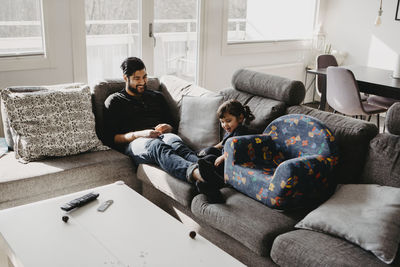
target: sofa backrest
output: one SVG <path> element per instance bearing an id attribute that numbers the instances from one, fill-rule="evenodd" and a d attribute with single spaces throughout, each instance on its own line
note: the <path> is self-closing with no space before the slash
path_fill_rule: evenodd
<path id="1" fill-rule="evenodd" d="M 262 73 L 246 69 L 239 69 L 233 74 L 232 83 L 233 88 L 239 91 L 250 93 L 250 94 L 283 102 L 288 106 L 300 104 L 304 99 L 305 95 L 305 89 L 304 84 L 300 81 L 293 80 L 279 76 Z"/>
<path id="2" fill-rule="evenodd" d="M 285 114 L 286 108 L 287 106 L 296 105 L 303 101 L 305 94 L 304 84 L 300 81 L 296 81 L 282 77 L 258 72 L 246 69 L 240 69 L 234 73 L 232 79 L 232 88 L 223 89 L 219 92 L 224 96 L 224 100 L 235 99 L 245 105 L 248 105 L 255 116 L 255 120 L 252 121 L 249 126 L 252 132 L 257 133 L 262 133 L 265 128 L 276 118 Z"/>
<path id="3" fill-rule="evenodd" d="M 370 142 L 378 133 L 378 129 L 375 124 L 365 121 L 323 111 L 303 106 L 298 105 L 287 108 L 287 114 L 305 114 L 316 118 L 323 122 L 332 132 L 335 137 L 339 150 L 339 162 L 334 174 L 337 182 L 342 184 L 359 183 L 366 160 L 366 156 L 368 152 L 368 147 Z"/>
<path id="4" fill-rule="evenodd" d="M 361 178 L 360 183 L 377 184 L 388 186 L 400 187 L 400 103 L 396 103 L 391 106 L 386 115 L 386 119 L 385 121 L 387 132 L 379 134 L 371 140 L 362 177 Z"/>
<path id="5" fill-rule="evenodd" d="M 125 86 L 125 82 L 122 78 L 120 79 L 107 79 L 103 81 L 98 82 L 93 86 L 91 86 L 93 111 L 95 115 L 96 123 L 96 132 L 100 140 L 104 142 L 104 103 L 108 96 L 123 89 Z M 147 89 L 159 91 L 161 90 L 160 85 L 158 78 L 149 78 L 147 84 Z"/>

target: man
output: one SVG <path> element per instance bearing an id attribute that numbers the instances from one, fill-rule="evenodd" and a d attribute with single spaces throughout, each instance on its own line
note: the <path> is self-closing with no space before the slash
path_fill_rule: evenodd
<path id="1" fill-rule="evenodd" d="M 184 181 L 195 183 L 198 188 L 209 187 L 200 174 L 197 163 L 198 159 L 196 154 L 184 144 L 180 137 L 172 133 L 173 129 L 171 125 L 173 122 L 172 117 L 164 96 L 159 92 L 147 90 L 147 74 L 145 66 L 141 59 L 134 57 L 129 57 L 122 62 L 121 67 L 126 85 L 124 89 L 109 96 L 105 102 L 105 123 L 107 144 L 131 157 L 136 164 L 153 164 L 157 165 L 174 177 Z M 219 202 L 222 197 L 217 189 L 212 191 L 211 196 L 214 202 Z"/>

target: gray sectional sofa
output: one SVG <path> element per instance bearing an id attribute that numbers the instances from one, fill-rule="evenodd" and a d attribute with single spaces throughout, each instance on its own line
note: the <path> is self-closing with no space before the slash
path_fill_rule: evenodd
<path id="1" fill-rule="evenodd" d="M 296 229 L 295 225 L 309 213 L 312 208 L 307 208 L 283 212 L 271 209 L 229 187 L 220 190 L 227 201 L 223 204 L 209 204 L 205 195 L 197 194 L 194 187 L 187 183 L 177 180 L 155 166 L 140 164 L 136 170 L 129 158 L 113 150 L 109 150 L 35 162 L 24 165 L 16 161 L 12 152 L 0 158 L 0 208 L 5 208 L 61 194 L 101 185 L 118 180 L 122 180 L 170 214 L 191 227 L 245 264 L 251 266 L 367 266 L 382 266 L 386 265 L 369 252 L 343 239 L 315 231 Z M 304 85 L 300 82 L 246 70 L 239 70 L 233 75 L 232 86 L 217 93 L 205 89 L 171 76 L 162 77 L 161 85 L 157 79 L 150 79 L 149 87 L 154 90 L 161 90 L 167 98 L 171 108 L 174 112 L 177 126 L 182 115 L 180 111 L 185 96 L 205 97 L 222 95 L 224 99 L 236 99 L 249 106 L 257 119 L 249 126 L 256 132 L 260 132 L 274 119 L 285 114 L 301 113 L 313 116 L 324 122 L 332 130 L 340 149 L 340 159 L 335 174 L 338 183 L 348 184 L 371 183 L 400 187 L 399 157 L 400 153 L 400 119 L 395 111 L 400 112 L 400 104 L 394 107 L 387 118 L 387 128 L 391 133 L 378 134 L 378 128 L 371 123 L 309 108 L 300 104 L 304 98 L 305 92 Z M 123 88 L 124 84 L 123 79 L 105 81 L 93 86 L 93 109 L 96 116 L 97 135 L 102 139 L 103 127 L 103 103 L 108 95 Z"/>

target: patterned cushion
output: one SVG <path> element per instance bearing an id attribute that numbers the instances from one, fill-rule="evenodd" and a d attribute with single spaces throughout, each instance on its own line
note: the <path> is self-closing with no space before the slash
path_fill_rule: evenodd
<path id="1" fill-rule="evenodd" d="M 282 209 L 294 208 L 307 204 L 311 201 L 320 200 L 325 197 L 332 189 L 333 184 L 331 174 L 333 168 L 338 162 L 338 153 L 334 137 L 329 129 L 321 122 L 309 116 L 297 114 L 282 116 L 275 120 L 267 127 L 262 135 L 236 137 L 228 140 L 225 145 L 227 156 L 225 167 L 225 180 L 239 191 L 273 208 Z"/>
<path id="2" fill-rule="evenodd" d="M 95 126 L 94 115 L 92 111 L 90 88 L 87 86 L 79 84 L 70 84 L 70 85 L 24 88 L 24 90 L 18 90 L 21 88 L 8 88 L 2 91 L 1 97 L 7 113 L 13 139 L 15 155 L 20 161 L 25 162 L 41 159 L 47 156 L 63 156 L 76 154 L 88 151 L 92 151 L 106 149 L 101 143 L 97 137 L 95 131 Z"/>

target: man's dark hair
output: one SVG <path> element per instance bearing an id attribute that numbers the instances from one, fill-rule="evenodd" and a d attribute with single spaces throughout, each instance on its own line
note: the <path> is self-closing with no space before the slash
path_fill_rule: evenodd
<path id="1" fill-rule="evenodd" d="M 129 77 L 137 71 L 140 70 L 145 69 L 145 66 L 142 60 L 136 57 L 128 57 L 122 62 L 121 66 L 120 66 L 123 72 L 123 74 Z"/>

